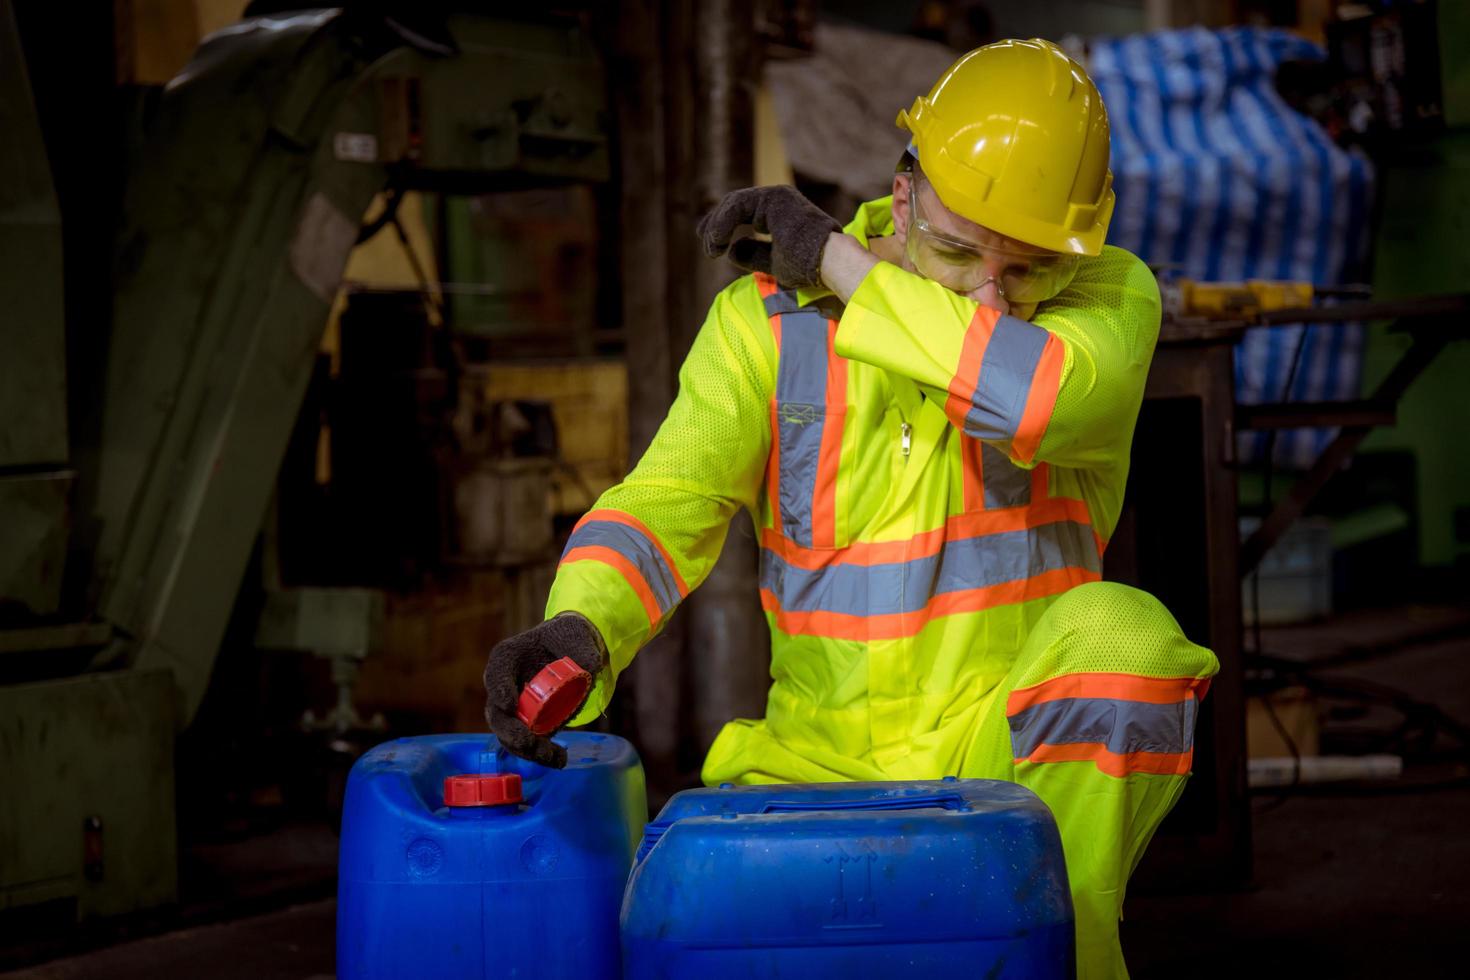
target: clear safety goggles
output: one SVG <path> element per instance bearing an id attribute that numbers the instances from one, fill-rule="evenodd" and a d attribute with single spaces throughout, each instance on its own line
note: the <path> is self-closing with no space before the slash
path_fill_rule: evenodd
<path id="1" fill-rule="evenodd" d="M 925 277 L 957 292 L 970 293 L 989 282 L 994 283 L 1001 296 L 1011 303 L 1031 304 L 1050 299 L 1063 291 L 1073 278 L 1078 260 L 1078 256 L 1042 250 L 994 246 L 956 239 L 936 230 L 925 217 L 919 203 L 915 180 L 911 177 L 909 183 L 911 219 L 905 247 L 908 259 L 917 271 Z"/>

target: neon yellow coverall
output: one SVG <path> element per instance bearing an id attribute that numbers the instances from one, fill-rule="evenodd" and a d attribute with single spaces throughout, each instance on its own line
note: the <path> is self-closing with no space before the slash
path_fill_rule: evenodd
<path id="1" fill-rule="evenodd" d="M 765 719 L 731 721 L 712 745 L 702 773 L 709 784 L 937 778 L 947 774 L 1011 780 L 1031 788 L 1051 807 L 1061 831 L 1077 917 L 1079 974 L 1126 976 L 1116 934 L 1125 884 L 1150 836 L 1180 794 L 1190 768 L 1197 705 L 1218 665 L 1212 653 L 1188 641 L 1164 606 L 1140 591 L 1100 580 L 1101 554 L 1121 509 L 1133 429 L 1159 324 L 1158 286 L 1144 264 L 1120 249 L 1082 260 L 1071 286 L 1025 320 L 997 313 L 889 263 L 876 265 L 844 308 L 824 291 L 783 292 L 769 276 L 743 276 L 719 294 L 681 370 L 679 395 L 647 453 L 623 483 L 607 491 L 571 534 L 546 612 L 577 611 L 597 625 L 612 661 L 574 724 L 590 721 L 606 707 L 617 675 L 715 564 L 734 510 L 749 509 L 760 531 L 762 600 L 772 637 L 772 685 Z M 865 205 L 846 230 L 863 241 L 893 232 L 888 198 Z"/>

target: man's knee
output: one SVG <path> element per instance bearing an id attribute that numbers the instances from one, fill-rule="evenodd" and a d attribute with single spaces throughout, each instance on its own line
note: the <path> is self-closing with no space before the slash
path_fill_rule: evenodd
<path id="1" fill-rule="evenodd" d="M 1096 582 L 1073 588 L 1056 600 L 1036 628 L 1044 635 L 1033 638 L 1045 643 L 1053 669 L 1060 673 L 1087 672 L 1112 672 L 1160 676 L 1210 677 L 1218 670 L 1218 662 L 1210 651 L 1188 640 L 1165 606 L 1146 592 L 1119 583 Z"/>

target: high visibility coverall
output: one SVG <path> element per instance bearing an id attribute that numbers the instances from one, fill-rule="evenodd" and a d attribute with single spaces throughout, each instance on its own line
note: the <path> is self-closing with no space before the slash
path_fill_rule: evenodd
<path id="1" fill-rule="evenodd" d="M 784 292 L 769 276 L 743 276 L 719 294 L 681 370 L 678 397 L 646 454 L 624 482 L 606 492 L 570 535 L 546 612 L 577 611 L 598 626 L 612 663 L 574 724 L 590 721 L 605 708 L 617 675 L 713 567 L 735 509 L 747 508 L 759 529 L 761 600 L 772 635 L 772 680 L 766 718 L 728 723 L 710 750 L 702 775 L 707 784 L 937 778 L 948 774 L 1011 780 L 1031 788 L 1051 807 L 1061 831 L 1077 917 L 1079 974 L 1126 975 L 1116 935 L 1125 884 L 1147 841 L 1177 798 L 1189 773 L 1197 707 L 1218 664 L 1211 652 L 1188 641 L 1164 606 L 1138 590 L 1100 580 L 1101 554 L 1119 516 L 1134 426 L 1159 325 L 1158 285 L 1141 261 L 1119 248 L 1082 260 L 1071 286 L 1025 319 L 1000 314 L 887 262 L 873 267 L 845 308 L 823 291 Z M 862 240 L 893 233 L 889 198 L 864 205 L 846 231 Z"/>

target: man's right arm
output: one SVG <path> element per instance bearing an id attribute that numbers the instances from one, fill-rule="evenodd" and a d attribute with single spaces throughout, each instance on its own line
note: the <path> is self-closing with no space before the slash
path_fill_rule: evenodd
<path id="1" fill-rule="evenodd" d="M 834 232 L 829 235 L 820 259 L 820 274 L 822 282 L 845 304 L 849 302 L 868 274 L 884 257 L 877 254 L 877 249 L 864 248 L 856 238 L 841 232 Z"/>
<path id="2" fill-rule="evenodd" d="M 610 669 L 601 674 L 587 703 L 570 724 L 585 724 L 602 712 L 611 697 L 615 680 L 640 648 L 656 634 L 685 595 L 701 583 L 720 555 L 729 521 L 738 508 L 756 509 L 770 445 L 770 404 L 775 382 L 775 348 L 756 284 L 748 275 L 718 294 L 680 370 L 677 398 L 643 458 L 623 482 L 605 492 L 575 529 L 562 556 L 546 610 L 547 618 L 574 611 L 591 622 L 606 644 Z"/>

